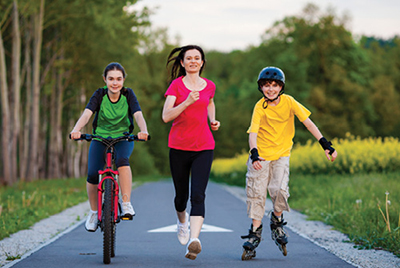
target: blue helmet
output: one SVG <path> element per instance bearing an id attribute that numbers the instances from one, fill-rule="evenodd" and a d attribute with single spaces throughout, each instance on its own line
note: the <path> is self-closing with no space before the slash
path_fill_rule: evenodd
<path id="1" fill-rule="evenodd" d="M 268 66 L 270 67 L 267 67 L 263 68 L 259 74 L 257 82 L 258 84 L 259 85 L 259 81 L 263 79 L 266 79 L 280 81 L 283 83 L 282 90 L 283 91 L 284 90 L 285 82 L 285 76 L 284 72 L 280 69 L 276 67 Z M 261 87 L 259 86 L 258 87 L 258 88 L 261 92 Z"/>
<path id="2" fill-rule="evenodd" d="M 270 66 L 271 67 L 266 67 L 260 71 L 257 82 L 258 86 L 258 90 L 263 94 L 264 98 L 263 108 L 266 109 L 268 106 L 268 102 L 272 102 L 279 98 L 279 96 L 283 94 L 284 93 L 285 81 L 285 77 L 284 72 L 280 69 L 279 68 Z M 264 95 L 264 93 L 261 88 L 260 84 L 260 80 L 273 80 L 281 82 L 283 84 L 281 90 L 276 98 L 271 100 Z"/>

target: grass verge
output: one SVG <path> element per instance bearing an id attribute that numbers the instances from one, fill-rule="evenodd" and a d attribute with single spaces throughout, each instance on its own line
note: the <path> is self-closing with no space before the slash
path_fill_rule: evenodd
<path id="1" fill-rule="evenodd" d="M 86 183 L 84 178 L 78 179 L 65 179 L 39 180 L 31 182 L 19 182 L 10 187 L 0 187 L 0 240 L 5 238 L 18 231 L 29 228 L 37 222 L 50 216 L 61 212 L 67 208 L 74 206 L 87 200 Z M 160 176 L 135 176 L 134 181 L 138 185 L 144 182 L 160 180 Z"/>

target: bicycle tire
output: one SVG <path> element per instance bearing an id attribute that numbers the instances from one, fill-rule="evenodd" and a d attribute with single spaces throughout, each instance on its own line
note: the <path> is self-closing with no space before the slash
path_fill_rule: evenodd
<path id="1" fill-rule="evenodd" d="M 115 257 L 116 241 L 116 226 L 117 225 L 113 224 L 112 240 L 110 241 L 112 242 L 111 247 L 111 257 Z"/>
<path id="2" fill-rule="evenodd" d="M 120 219 L 119 218 L 120 213 L 118 212 L 121 212 L 121 207 L 120 203 L 118 203 L 118 207 L 117 211 L 114 211 L 114 213 L 117 213 L 118 219 L 117 217 L 117 222 L 115 223 L 113 225 L 112 243 L 111 256 L 111 257 L 115 257 L 116 245 L 116 226 L 118 222 L 119 224 Z M 113 200 L 115 200 L 115 196 L 114 195 Z M 114 208 L 114 203 L 113 206 Z"/>
<path id="3" fill-rule="evenodd" d="M 104 222 L 103 227 L 104 225 L 103 238 L 103 260 L 104 264 L 109 264 L 111 261 L 112 250 L 113 228 L 114 222 L 112 210 L 113 206 L 112 207 L 113 199 L 113 181 L 107 178 L 104 182 L 104 203 L 103 216 Z"/>

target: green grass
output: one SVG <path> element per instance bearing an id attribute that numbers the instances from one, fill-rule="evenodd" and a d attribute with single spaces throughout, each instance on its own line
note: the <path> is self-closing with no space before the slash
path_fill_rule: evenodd
<path id="1" fill-rule="evenodd" d="M 50 216 L 61 212 L 67 208 L 71 207 L 87 200 L 86 185 L 86 180 L 83 178 L 79 179 L 65 179 L 39 180 L 31 182 L 20 182 L 10 187 L 0 187 L 0 241 L 14 233 L 32 226 L 37 222 Z M 160 176 L 138 176 L 134 178 L 135 186 L 139 185 L 144 182 L 159 180 Z"/>
<path id="2" fill-rule="evenodd" d="M 291 172 L 290 179 L 290 194 L 289 203 L 292 208 L 305 214 L 312 220 L 323 221 L 349 236 L 350 240 L 356 244 L 358 248 L 374 249 L 383 249 L 391 252 L 400 258 L 400 173 L 387 173 L 340 175 L 303 175 Z M 235 176 L 231 178 L 219 178 L 215 180 L 227 183 L 231 180 L 237 185 L 244 186 L 245 182 L 245 176 L 240 180 Z M 389 216 L 390 233 L 386 222 L 387 212 Z M 386 207 L 386 196 L 390 202 Z"/>
<path id="3" fill-rule="evenodd" d="M 373 174 L 353 175 L 338 175 L 298 176 L 292 173 L 290 184 L 290 190 L 291 194 L 290 201 L 291 207 L 302 212 L 307 215 L 312 219 L 322 221 L 333 226 L 338 230 L 349 235 L 350 239 L 357 244 L 359 248 L 368 248 L 385 249 L 400 257 L 400 174 L 396 173 L 382 174 L 377 173 Z M 389 215 L 390 229 L 390 233 L 387 222 L 387 215 Z M 390 202 L 386 206 L 386 196 Z"/>
<path id="4" fill-rule="evenodd" d="M 87 200 L 85 183 L 84 179 L 62 179 L 57 180 L 40 180 L 28 183 L 19 182 L 11 187 L 0 187 L 0 224 L 1 228 L 0 233 L 0 240 L 20 230 L 29 228 L 35 223 L 54 214 L 56 214 L 67 208 Z"/>

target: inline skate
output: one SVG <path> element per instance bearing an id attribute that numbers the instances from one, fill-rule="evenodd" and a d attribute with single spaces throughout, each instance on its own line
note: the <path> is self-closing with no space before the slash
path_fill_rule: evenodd
<path id="1" fill-rule="evenodd" d="M 288 242 L 288 237 L 284 229 L 283 230 L 283 226 L 287 224 L 287 222 L 284 222 L 283 216 L 282 214 L 279 218 L 275 216 L 273 212 L 272 211 L 270 221 L 271 235 L 272 241 L 273 239 L 275 243 L 283 254 L 285 256 L 287 256 L 287 252 L 286 245 Z"/>
<path id="2" fill-rule="evenodd" d="M 242 256 L 242 260 L 249 260 L 256 256 L 256 252 L 255 250 L 258 246 L 261 241 L 262 225 L 262 224 L 255 230 L 254 231 L 253 224 L 251 224 L 251 228 L 249 230 L 249 234 L 244 236 L 241 236 L 242 239 L 249 239 L 243 244 L 243 248 L 244 250 Z"/>

